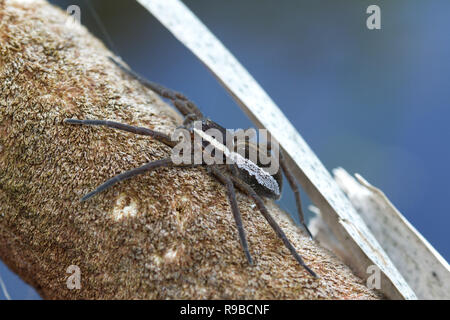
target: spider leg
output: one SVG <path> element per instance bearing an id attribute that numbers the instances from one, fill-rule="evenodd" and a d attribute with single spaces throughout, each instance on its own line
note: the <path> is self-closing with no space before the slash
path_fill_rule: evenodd
<path id="1" fill-rule="evenodd" d="M 166 159 L 156 160 L 145 164 L 145 165 L 129 170 L 117 175 L 103 183 L 94 190 L 84 196 L 81 200 L 81 202 L 85 201 L 91 198 L 97 194 L 107 189 L 115 184 L 119 182 L 133 177 L 140 174 L 162 167 L 192 167 L 196 165 L 183 165 L 185 164 L 176 165 L 172 162 L 171 158 L 164 158 Z"/>
<path id="2" fill-rule="evenodd" d="M 93 125 L 104 126 L 136 134 L 150 136 L 155 139 L 173 148 L 176 144 L 176 142 L 172 141 L 170 136 L 147 128 L 128 125 L 113 121 L 105 120 L 87 120 L 69 119 L 65 119 L 64 122 L 70 124 Z"/>
<path id="3" fill-rule="evenodd" d="M 167 98 L 173 101 L 175 107 L 185 116 L 191 113 L 196 114 L 199 118 L 203 118 L 203 115 L 197 106 L 186 97 L 182 94 L 171 89 L 165 87 L 157 83 L 148 80 L 144 78 L 118 61 L 112 57 L 109 57 L 110 60 L 123 71 L 140 82 L 145 86 L 149 88 L 156 93 L 162 97 Z"/>
<path id="4" fill-rule="evenodd" d="M 302 208 L 302 204 L 299 189 L 296 181 L 294 177 L 288 167 L 282 151 L 281 149 L 277 148 L 278 153 L 279 157 L 279 162 L 282 171 L 286 177 L 291 188 L 293 190 L 296 202 L 297 211 L 299 218 L 299 220 L 311 239 L 313 239 L 312 233 L 311 233 L 306 224 L 304 218 L 304 214 Z M 266 143 L 268 152 L 273 149 L 271 142 L 267 141 Z"/>
<path id="5" fill-rule="evenodd" d="M 236 198 L 235 191 L 233 183 L 229 177 L 222 173 L 216 168 L 212 167 L 208 167 L 212 173 L 220 182 L 226 186 L 227 190 L 228 197 L 230 205 L 237 227 L 239 235 L 242 248 L 244 251 L 247 259 L 250 265 L 254 265 L 253 264 L 252 258 L 248 248 L 248 244 L 246 238 L 245 229 L 244 231 L 241 215 Z"/>
<path id="6" fill-rule="evenodd" d="M 283 155 L 281 150 L 279 150 L 279 160 L 281 167 L 281 168 L 287 179 L 290 186 L 293 191 L 295 196 L 296 204 L 300 222 L 303 226 L 311 239 L 313 238 L 312 234 L 308 228 L 305 222 L 304 217 L 300 195 L 299 189 L 295 179 L 289 169 Z"/>
<path id="7" fill-rule="evenodd" d="M 314 277 L 318 278 L 317 274 L 305 264 L 301 256 L 297 253 L 295 249 L 283 231 L 270 214 L 265 206 L 263 201 L 249 185 L 243 182 L 234 176 L 230 176 L 235 186 L 248 195 L 252 198 L 261 213 L 278 236 L 283 242 L 297 262 L 310 274 Z"/>
<path id="8" fill-rule="evenodd" d="M 196 120 L 197 116 L 195 114 L 191 113 L 190 113 L 186 115 L 184 120 L 182 126 L 185 127 L 191 122 Z"/>
<path id="9" fill-rule="evenodd" d="M 158 160 L 148 163 L 140 167 L 129 170 L 117 175 L 103 183 L 94 190 L 84 196 L 81 200 L 82 202 L 87 200 L 91 198 L 95 195 L 103 191 L 112 186 L 118 182 L 128 179 L 132 177 L 157 168 L 169 166 L 172 162 L 170 158 L 165 158 L 167 159 Z"/>

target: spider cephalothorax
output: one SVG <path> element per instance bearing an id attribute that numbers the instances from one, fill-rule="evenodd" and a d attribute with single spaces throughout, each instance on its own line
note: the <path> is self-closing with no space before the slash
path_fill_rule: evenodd
<path id="1" fill-rule="evenodd" d="M 223 162 L 194 161 L 194 152 L 188 154 L 189 162 L 178 162 L 172 157 L 150 162 L 140 167 L 122 173 L 110 179 L 82 198 L 85 201 L 118 182 L 142 173 L 162 167 L 182 167 L 205 166 L 208 172 L 226 186 L 230 207 L 236 223 L 242 247 L 249 263 L 253 264 L 249 250 L 235 193 L 235 187 L 252 198 L 261 213 L 300 265 L 304 267 L 312 276 L 317 277 L 316 273 L 306 265 L 286 236 L 267 210 L 261 197 L 278 199 L 281 194 L 283 172 L 295 194 L 300 221 L 311 237 L 311 235 L 304 221 L 299 192 L 295 179 L 288 169 L 282 155 L 281 150 L 276 149 L 278 157 L 272 157 L 270 161 L 276 161 L 276 171 L 271 173 L 266 164 L 258 157 L 251 162 L 249 155 L 254 150 L 259 155 L 269 156 L 271 152 L 271 144 L 266 145 L 262 152 L 259 145 L 246 138 L 236 141 L 234 136 L 230 136 L 225 128 L 205 117 L 195 104 L 188 100 L 184 95 L 144 79 L 115 60 L 111 58 L 114 63 L 127 73 L 161 96 L 170 99 L 179 112 L 184 116 L 185 120 L 180 128 L 186 130 L 191 149 L 200 148 L 202 154 L 209 150 L 209 156 L 217 156 L 220 151 L 219 159 Z M 69 124 L 100 125 L 138 134 L 150 136 L 174 149 L 177 145 L 177 141 L 165 134 L 146 128 L 133 126 L 106 120 L 89 120 L 67 119 L 64 121 Z M 207 133 L 213 129 L 224 137 L 220 142 Z M 200 138 L 200 144 L 195 142 Z"/>

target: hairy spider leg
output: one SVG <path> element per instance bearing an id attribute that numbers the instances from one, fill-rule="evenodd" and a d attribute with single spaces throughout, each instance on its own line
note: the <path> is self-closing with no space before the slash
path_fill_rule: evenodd
<path id="1" fill-rule="evenodd" d="M 242 248 L 250 265 L 253 265 L 252 257 L 249 251 L 248 245 L 240 211 L 238 205 L 236 198 L 235 189 L 233 183 L 230 178 L 222 173 L 215 167 L 207 167 L 211 172 L 220 182 L 226 186 L 227 190 L 228 198 L 231 209 L 238 231 Z"/>
<path id="2" fill-rule="evenodd" d="M 261 197 L 247 184 L 236 177 L 235 176 L 231 176 L 234 185 L 239 189 L 252 198 L 261 213 L 278 236 L 283 242 L 297 262 L 310 274 L 314 277 L 318 278 L 317 274 L 305 264 L 303 260 L 291 243 L 283 231 L 270 214 L 265 206 L 263 201 Z"/>
<path id="3" fill-rule="evenodd" d="M 301 224 L 302 224 L 311 239 L 313 238 L 312 234 L 306 224 L 304 218 L 304 214 L 302 209 L 302 205 L 300 195 L 299 189 L 295 179 L 290 171 L 284 158 L 283 154 L 281 150 L 279 150 L 279 161 L 284 174 L 286 177 L 290 186 L 294 193 L 296 202 L 297 210 Z"/>
<path id="4" fill-rule="evenodd" d="M 94 190 L 84 196 L 81 200 L 81 202 L 85 201 L 91 198 L 97 194 L 107 189 L 112 186 L 118 182 L 131 178 L 135 176 L 157 168 L 163 167 L 167 167 L 173 164 L 170 158 L 165 158 L 167 159 L 163 159 L 150 162 L 142 166 L 129 170 L 117 175 L 103 183 Z"/>
<path id="5" fill-rule="evenodd" d="M 195 104 L 182 94 L 174 90 L 165 87 L 157 83 L 148 80 L 143 77 L 132 70 L 128 68 L 118 61 L 111 57 L 108 58 L 123 71 L 131 76 L 156 93 L 162 97 L 170 99 L 174 105 L 184 117 L 190 114 L 195 114 L 199 119 L 203 118 L 203 114 Z"/>
<path id="6" fill-rule="evenodd" d="M 104 126 L 136 134 L 150 136 L 156 140 L 160 141 L 168 146 L 173 148 L 176 144 L 176 142 L 171 140 L 170 136 L 160 132 L 154 131 L 150 129 L 143 127 L 133 126 L 113 121 L 105 120 L 91 119 L 93 120 L 87 119 L 83 120 L 75 119 L 65 119 L 64 122 L 70 124 L 91 125 Z"/>
<path id="7" fill-rule="evenodd" d="M 194 167 L 198 165 L 191 164 L 187 165 L 183 164 L 174 164 L 171 158 L 166 158 L 164 159 L 156 160 L 145 164 L 145 165 L 129 170 L 117 175 L 103 183 L 94 190 L 84 196 L 81 200 L 81 202 L 85 201 L 91 198 L 97 194 L 109 188 L 115 184 L 121 181 L 129 179 L 137 175 L 142 174 L 148 171 L 163 167 L 179 167 L 183 168 L 190 167 Z"/>
<path id="8" fill-rule="evenodd" d="M 278 149 L 279 159 L 279 163 L 281 166 L 282 171 L 286 177 L 291 188 L 294 193 L 299 220 L 311 239 L 313 239 L 312 234 L 306 224 L 304 218 L 304 214 L 302 208 L 302 204 L 299 189 L 296 180 L 288 167 L 282 151 L 281 149 Z M 272 150 L 272 145 L 270 141 L 267 141 L 267 149 L 268 151 Z"/>

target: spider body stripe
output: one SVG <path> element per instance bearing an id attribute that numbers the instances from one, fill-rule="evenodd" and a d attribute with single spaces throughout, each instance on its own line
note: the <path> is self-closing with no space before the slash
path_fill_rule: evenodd
<path id="1" fill-rule="evenodd" d="M 221 151 L 224 155 L 225 157 L 229 157 L 230 153 L 230 151 L 226 146 L 215 139 L 214 137 L 210 136 L 203 131 L 196 128 L 192 128 L 193 132 L 203 139 L 207 144 L 211 144 L 214 148 L 216 150 Z"/>
<path id="2" fill-rule="evenodd" d="M 199 129 L 193 128 L 193 131 L 203 139 L 212 145 L 217 150 L 221 151 L 224 155 L 224 156 L 232 161 L 237 165 L 240 170 L 245 170 L 249 175 L 254 177 L 260 185 L 266 188 L 269 192 L 273 193 L 274 198 L 280 198 L 280 188 L 277 181 L 268 173 L 249 159 L 245 158 L 238 153 L 229 150 L 227 146 L 221 143 L 215 139 Z"/>

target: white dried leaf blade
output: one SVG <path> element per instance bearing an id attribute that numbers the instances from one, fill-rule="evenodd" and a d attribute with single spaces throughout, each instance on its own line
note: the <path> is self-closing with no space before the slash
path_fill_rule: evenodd
<path id="1" fill-rule="evenodd" d="M 432 246 L 409 222 L 391 202 L 381 190 L 371 185 L 362 176 L 356 174 L 356 180 L 342 168 L 333 170 L 335 178 L 367 225 L 408 283 L 420 299 L 450 299 L 450 266 L 446 261 Z"/>

